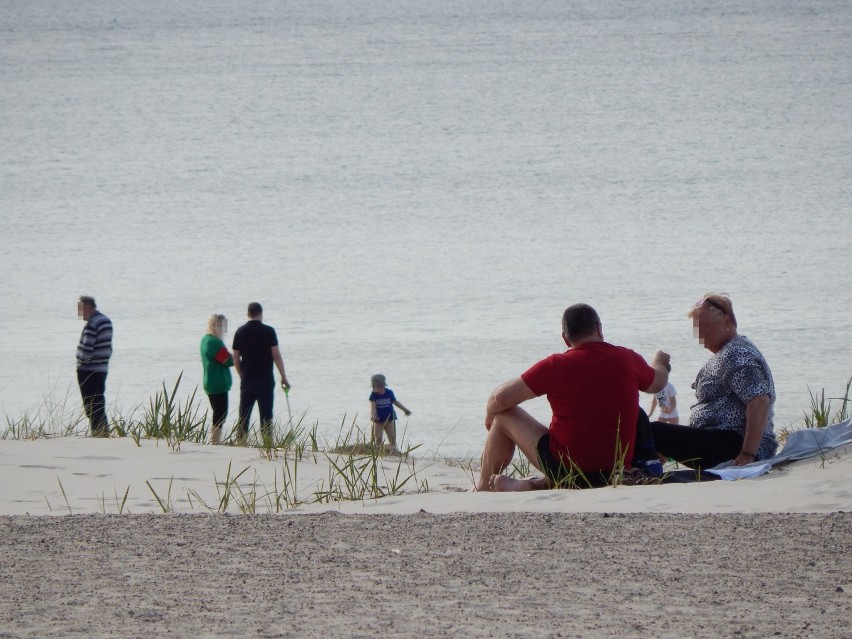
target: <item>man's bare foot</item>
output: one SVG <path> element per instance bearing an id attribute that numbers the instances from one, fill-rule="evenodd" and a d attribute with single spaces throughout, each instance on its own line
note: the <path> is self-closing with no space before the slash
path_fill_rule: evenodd
<path id="1" fill-rule="evenodd" d="M 535 490 L 535 485 L 531 479 L 518 479 L 512 478 L 499 474 L 493 474 L 490 479 L 490 490 L 497 492 L 513 492 Z"/>
<path id="2" fill-rule="evenodd" d="M 492 478 L 497 475 L 492 475 L 489 479 L 482 483 L 482 481 L 474 484 L 469 490 L 469 492 L 493 492 L 495 489 L 492 482 Z"/>

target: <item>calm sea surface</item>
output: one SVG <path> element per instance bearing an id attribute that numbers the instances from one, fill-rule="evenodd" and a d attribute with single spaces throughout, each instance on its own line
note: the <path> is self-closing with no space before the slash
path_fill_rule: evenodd
<path id="1" fill-rule="evenodd" d="M 772 367 L 778 392 L 776 426 L 796 425 L 808 403 L 808 387 L 840 395 L 852 371 L 849 249 L 852 220 L 852 3 L 840 1 L 649 2 L 345 1 L 301 2 L 0 0 L 0 412 L 13 418 L 67 401 L 67 411 L 79 409 L 73 358 L 82 323 L 76 319 L 76 296 L 91 293 L 116 325 L 115 350 L 107 385 L 109 407 L 127 413 L 182 372 L 185 394 L 201 382 L 198 344 L 210 313 L 226 313 L 234 331 L 255 299 L 279 334 L 290 381 L 292 409 L 327 433 L 368 410 L 369 376 L 380 371 L 412 414 L 407 435 L 423 454 L 476 455 L 484 442 L 483 407 L 491 388 L 560 349 L 560 313 L 570 302 L 587 301 L 600 310 L 606 338 L 650 357 L 658 347 L 670 352 L 682 409 L 694 400 L 689 384 L 709 354 L 695 340 L 685 311 L 708 289 L 731 293 L 742 332 L 758 344 Z M 530 410 L 547 420 L 547 403 L 537 399 Z M 286 419 L 284 396 L 279 394 L 275 414 Z"/>

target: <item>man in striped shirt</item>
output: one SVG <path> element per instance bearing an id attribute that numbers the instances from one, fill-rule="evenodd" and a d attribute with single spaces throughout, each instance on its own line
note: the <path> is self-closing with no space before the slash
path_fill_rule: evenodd
<path id="1" fill-rule="evenodd" d="M 77 350 L 77 376 L 85 412 L 90 421 L 92 436 L 108 437 L 109 429 L 105 408 L 105 386 L 109 359 L 112 353 L 112 342 L 113 330 L 111 322 L 107 316 L 97 310 L 94 298 L 87 296 L 80 296 L 78 303 L 78 317 L 86 321 Z"/>

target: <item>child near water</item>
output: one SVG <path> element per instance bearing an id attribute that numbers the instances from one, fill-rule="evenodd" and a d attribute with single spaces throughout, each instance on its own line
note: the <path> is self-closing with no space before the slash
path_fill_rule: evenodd
<path id="1" fill-rule="evenodd" d="M 373 425 L 373 441 L 378 446 L 382 446 L 384 433 L 387 433 L 390 452 L 398 452 L 396 442 L 396 417 L 394 406 L 398 407 L 407 416 L 412 415 L 410 411 L 397 400 L 392 390 L 386 387 L 386 377 L 382 374 L 376 374 L 371 377 L 372 392 L 369 398 L 371 405 L 371 421 Z"/>
<path id="2" fill-rule="evenodd" d="M 660 414 L 658 421 L 666 423 L 675 424 L 679 424 L 679 416 L 677 408 L 676 391 L 674 386 L 669 381 L 663 389 L 654 395 L 648 416 L 651 417 L 659 404 Z M 667 368 L 670 373 L 671 365 L 668 363 Z"/>

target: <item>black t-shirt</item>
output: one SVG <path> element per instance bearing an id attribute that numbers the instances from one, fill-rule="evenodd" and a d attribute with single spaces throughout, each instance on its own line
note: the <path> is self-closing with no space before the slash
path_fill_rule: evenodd
<path id="1" fill-rule="evenodd" d="M 241 376 L 243 380 L 255 380 L 259 381 L 274 380 L 273 373 L 273 361 L 271 348 L 278 345 L 277 335 L 272 327 L 264 324 L 259 320 L 250 320 L 235 331 L 232 348 L 240 352 Z"/>

